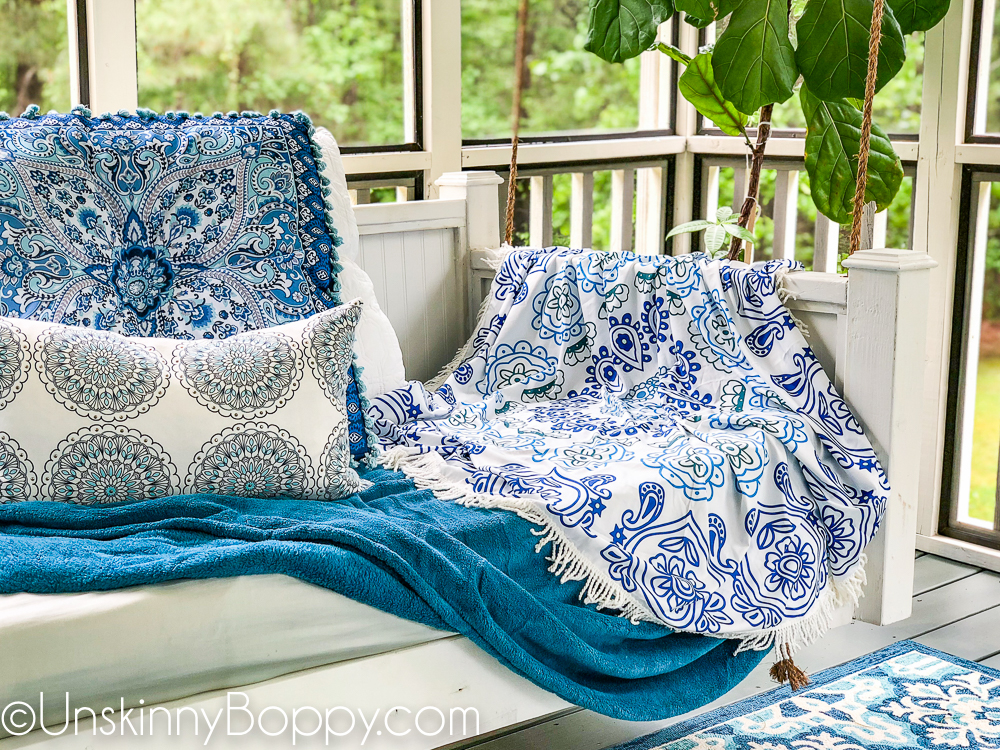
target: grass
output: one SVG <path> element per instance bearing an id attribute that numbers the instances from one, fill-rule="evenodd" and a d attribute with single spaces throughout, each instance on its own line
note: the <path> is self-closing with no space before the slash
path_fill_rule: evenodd
<path id="1" fill-rule="evenodd" d="M 1000 357 L 985 357 L 980 359 L 977 376 L 975 415 L 971 470 L 970 505 L 970 517 L 992 521 L 994 513 L 998 465 L 998 448 L 1000 444 Z"/>

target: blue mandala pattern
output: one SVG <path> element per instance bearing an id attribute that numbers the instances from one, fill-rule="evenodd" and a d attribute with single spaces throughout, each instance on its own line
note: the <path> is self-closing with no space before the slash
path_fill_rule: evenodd
<path id="1" fill-rule="evenodd" d="M 7 405 L 17 394 L 21 389 L 31 369 L 31 356 L 30 347 L 25 336 L 19 331 L 13 327 L 0 322 L 0 409 Z"/>
<path id="2" fill-rule="evenodd" d="M 37 487 L 37 480 L 33 466 L 26 453 L 14 439 L 5 432 L 0 431 L 0 503 L 15 502 L 37 499 L 34 495 Z"/>
<path id="3" fill-rule="evenodd" d="M 173 366 L 179 380 L 188 392 L 209 409 L 233 418 L 262 417 L 282 407 L 298 387 L 303 373 L 303 361 L 299 343 L 280 333 L 259 332 L 248 335 L 239 335 L 211 344 L 178 346 L 173 357 Z"/>
<path id="4" fill-rule="evenodd" d="M 790 261 L 749 266 L 713 261 L 700 253 L 676 258 L 549 249 L 513 251 L 499 269 L 480 327 L 471 340 L 472 353 L 435 394 L 415 383 L 374 400 L 372 414 L 384 443 L 437 452 L 447 461 L 449 481 L 461 476 L 477 498 L 545 520 L 549 531 L 542 539 L 564 538 L 556 571 L 571 569 L 608 594 L 604 602 L 633 617 L 659 622 L 678 630 L 747 639 L 758 648 L 782 629 L 816 616 L 816 603 L 860 578 L 863 549 L 876 533 L 888 495 L 887 479 L 864 433 L 791 320 L 776 291 L 774 275 L 798 267 Z"/>
<path id="5" fill-rule="evenodd" d="M 286 497 L 312 497 L 314 489 L 315 472 L 307 453 L 290 433 L 265 423 L 241 423 L 225 430 L 213 437 L 195 457 L 188 471 L 186 486 L 194 492 L 257 498 Z"/>
<path id="6" fill-rule="evenodd" d="M 69 410 L 93 420 L 123 421 L 143 413 L 156 404 L 165 392 L 169 375 L 162 357 L 156 350 L 137 339 L 129 339 L 103 332 L 54 326 L 40 334 L 36 344 L 36 364 L 42 381 L 53 397 Z"/>
<path id="7" fill-rule="evenodd" d="M 345 395 L 353 381 L 353 353 L 354 331 L 361 314 L 361 306 L 348 307 L 341 316 L 320 318 L 317 323 L 304 332 L 308 345 L 309 362 L 315 376 L 320 383 L 329 399 L 335 404 L 342 404 L 345 400 Z"/>
<path id="8" fill-rule="evenodd" d="M 138 431 L 121 426 L 116 427 L 96 425 L 71 434 L 56 447 L 46 465 L 42 483 L 46 491 L 47 499 L 89 505 L 106 503 L 155 499 L 179 493 L 180 486 L 176 469 L 160 445 Z"/>

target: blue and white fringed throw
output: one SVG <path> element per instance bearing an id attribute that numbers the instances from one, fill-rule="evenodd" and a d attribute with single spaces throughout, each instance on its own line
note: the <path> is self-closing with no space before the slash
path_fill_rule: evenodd
<path id="1" fill-rule="evenodd" d="M 861 427 L 830 382 L 778 296 L 777 281 L 796 263 L 731 264 L 698 254 L 678 258 L 550 249 L 512 251 L 501 263 L 477 330 L 458 366 L 435 393 L 414 382 L 373 401 L 371 411 L 384 447 L 383 464 L 403 471 L 420 486 L 467 505 L 511 510 L 542 527 L 539 550 L 552 543 L 551 570 L 565 580 L 583 580 L 585 600 L 635 619 L 661 622 L 676 630 L 743 640 L 742 648 L 764 649 L 778 643 L 786 655 L 824 633 L 836 608 L 857 600 L 864 582 L 864 548 L 876 532 L 888 495 L 887 479 Z"/>

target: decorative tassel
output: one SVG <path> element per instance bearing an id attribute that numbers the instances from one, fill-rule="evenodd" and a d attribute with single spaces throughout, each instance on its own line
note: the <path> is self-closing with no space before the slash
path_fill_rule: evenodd
<path id="1" fill-rule="evenodd" d="M 810 681 L 807 675 L 800 668 L 796 666 L 791 656 L 791 652 L 788 644 L 780 644 L 778 648 L 778 654 L 781 658 L 770 668 L 770 677 L 776 682 L 781 684 L 788 683 L 794 692 L 809 685 Z"/>

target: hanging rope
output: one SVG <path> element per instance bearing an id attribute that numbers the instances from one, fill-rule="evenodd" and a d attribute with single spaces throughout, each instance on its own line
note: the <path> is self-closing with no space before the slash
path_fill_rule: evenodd
<path id="1" fill-rule="evenodd" d="M 513 237 L 517 170 L 517 159 L 523 83 L 526 52 L 525 45 L 528 8 L 528 0 L 520 0 L 517 15 L 516 45 L 515 54 L 515 76 L 513 90 L 512 113 L 512 148 L 509 174 L 504 244 L 511 245 Z"/>
<path id="2" fill-rule="evenodd" d="M 884 0 L 874 0 L 869 41 L 869 51 L 861 136 L 859 145 L 858 168 L 850 240 L 850 255 L 860 249 L 862 221 L 865 202 L 864 198 L 866 190 L 872 121 L 872 112 L 877 76 L 878 57 L 884 8 Z"/>

